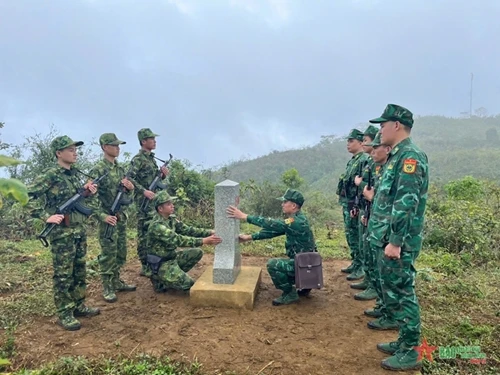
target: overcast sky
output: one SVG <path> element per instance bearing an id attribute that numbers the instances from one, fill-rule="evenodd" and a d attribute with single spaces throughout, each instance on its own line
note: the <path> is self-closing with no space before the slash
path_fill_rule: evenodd
<path id="1" fill-rule="evenodd" d="M 139 128 L 148 127 L 159 134 L 157 155 L 188 159 L 194 164 L 209 167 L 245 157 L 255 157 L 272 151 L 318 143 L 321 135 L 344 134 L 352 127 L 380 115 L 387 103 L 402 104 L 417 114 L 438 114 L 458 116 L 469 109 L 470 73 L 474 73 L 473 108 L 486 107 L 491 114 L 500 112 L 500 0 L 124 0 L 0 0 L 0 121 L 7 122 L 2 134 L 3 141 L 17 143 L 36 130 L 46 135 L 52 122 L 62 133 L 89 142 L 104 132 L 114 132 L 129 143 L 121 149 L 135 153 L 139 147 L 136 134 Z"/>

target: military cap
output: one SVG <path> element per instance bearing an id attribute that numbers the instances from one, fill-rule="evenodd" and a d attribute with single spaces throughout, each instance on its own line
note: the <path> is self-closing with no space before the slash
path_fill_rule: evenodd
<path id="1" fill-rule="evenodd" d="M 115 145 L 126 144 L 126 142 L 124 141 L 119 140 L 115 134 L 113 133 L 105 133 L 101 135 L 99 141 L 101 146 L 104 145 Z"/>
<path id="2" fill-rule="evenodd" d="M 380 117 L 373 119 L 368 122 L 373 123 L 382 123 L 388 121 L 398 121 L 407 126 L 411 128 L 414 122 L 412 112 L 405 108 L 401 106 L 394 104 L 388 104 L 385 109 L 383 113 Z"/>
<path id="3" fill-rule="evenodd" d="M 57 151 L 62 150 L 71 146 L 75 146 L 77 147 L 82 145 L 85 143 L 82 141 L 73 141 L 69 136 L 65 135 L 57 137 L 51 142 L 51 149 L 54 154 Z"/>
<path id="4" fill-rule="evenodd" d="M 293 189 L 288 189 L 282 197 L 276 198 L 282 201 L 290 201 L 302 206 L 304 202 L 304 198 L 302 194 L 298 191 Z"/>
<path id="5" fill-rule="evenodd" d="M 367 136 L 371 138 L 372 139 L 374 139 L 379 130 L 378 128 L 373 125 L 369 125 L 365 131 L 364 132 L 364 136 Z"/>
<path id="6" fill-rule="evenodd" d="M 360 141 L 363 141 L 363 137 L 364 133 L 357 129 L 352 129 L 349 133 L 347 139 L 356 139 Z"/>
<path id="7" fill-rule="evenodd" d="M 375 147 L 382 145 L 381 140 L 381 136 L 379 131 L 374 138 L 373 141 L 365 145 Z"/>
<path id="8" fill-rule="evenodd" d="M 147 128 L 143 128 L 138 131 L 138 137 L 139 141 L 143 141 L 141 140 L 148 138 L 153 138 L 159 136 L 159 135 L 152 132 L 151 129 Z"/>
<path id="9" fill-rule="evenodd" d="M 160 205 L 167 202 L 176 200 L 178 198 L 174 196 L 170 196 L 164 189 L 156 194 L 153 200 L 154 207 L 156 208 Z"/>

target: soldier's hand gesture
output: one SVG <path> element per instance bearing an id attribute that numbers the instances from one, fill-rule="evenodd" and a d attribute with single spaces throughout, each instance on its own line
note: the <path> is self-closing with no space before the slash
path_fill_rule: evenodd
<path id="1" fill-rule="evenodd" d="M 216 245 L 222 242 L 222 239 L 219 237 L 215 235 L 211 235 L 211 236 L 203 238 L 203 245 Z"/>
<path id="2" fill-rule="evenodd" d="M 51 215 L 46 221 L 46 223 L 55 224 L 59 225 L 62 221 L 64 219 L 64 215 L 60 214 L 54 214 L 56 215 Z"/>
<path id="3" fill-rule="evenodd" d="M 116 216 L 113 216 L 109 215 L 105 218 L 105 222 L 110 225 L 115 226 L 117 222 L 117 220 Z"/>

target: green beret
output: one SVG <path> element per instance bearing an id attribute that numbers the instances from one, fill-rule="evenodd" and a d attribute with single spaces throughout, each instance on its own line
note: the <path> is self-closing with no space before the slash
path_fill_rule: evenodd
<path id="1" fill-rule="evenodd" d="M 393 104 L 388 104 L 385 109 L 383 113 L 380 117 L 373 119 L 368 122 L 373 123 L 381 123 L 389 121 L 398 121 L 407 126 L 411 128 L 413 127 L 413 116 L 412 112 L 405 108 L 401 106 Z"/>

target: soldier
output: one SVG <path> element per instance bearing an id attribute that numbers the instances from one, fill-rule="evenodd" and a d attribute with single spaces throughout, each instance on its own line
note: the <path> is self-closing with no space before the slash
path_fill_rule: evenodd
<path id="1" fill-rule="evenodd" d="M 368 155 L 361 174 L 356 176 L 354 181 L 356 186 L 358 186 L 358 199 L 360 203 L 359 213 L 359 217 L 362 218 L 364 214 L 364 210 L 366 203 L 362 193 L 364 188 L 367 184 L 368 178 L 372 179 L 375 166 L 372 157 L 370 156 L 372 149 L 371 144 L 379 130 L 374 125 L 369 125 L 365 131 L 363 137 L 363 151 Z M 360 242 L 359 246 L 362 262 L 362 268 L 365 275 L 362 282 L 353 284 L 352 283 L 350 288 L 364 290 L 364 291 L 354 295 L 354 299 L 364 301 L 375 299 L 377 295 L 375 290 L 372 286 L 372 282 L 368 267 L 369 260 L 368 259 L 369 253 L 368 244 L 366 238 L 366 227 L 360 220 L 359 227 L 359 236 Z"/>
<path id="2" fill-rule="evenodd" d="M 155 137 L 159 136 L 151 131 L 149 128 L 144 128 L 138 131 L 138 139 L 141 146 L 139 153 L 132 158 L 131 162 L 133 165 L 133 171 L 131 179 L 135 187 L 135 199 L 137 210 L 137 248 L 138 256 L 142 266 L 140 276 L 150 276 L 151 272 L 148 270 L 147 261 L 146 234 L 149 220 L 154 216 L 154 208 L 149 204 L 147 211 L 143 212 L 140 207 L 144 198 L 151 200 L 155 197 L 155 192 L 148 190 L 148 188 L 158 172 L 158 168 L 153 151 L 156 147 L 156 141 Z M 166 167 L 161 167 L 162 180 L 166 177 L 169 171 Z"/>
<path id="3" fill-rule="evenodd" d="M 32 216 L 43 220 L 48 224 L 58 224 L 49 235 L 54 271 L 53 281 L 54 301 L 59 319 L 57 323 L 65 329 L 72 331 L 80 329 L 82 324 L 74 317 L 91 317 L 99 314 L 100 310 L 85 305 L 86 280 L 86 262 L 85 258 L 87 250 L 86 217 L 82 214 L 76 211 L 66 215 L 55 214 L 57 208 L 77 193 L 81 187 L 81 181 L 77 174 L 79 171 L 73 166 L 77 160 L 77 147 L 83 145 L 82 141 L 75 142 L 69 137 L 65 135 L 55 138 L 51 143 L 51 150 L 57 159 L 57 166 L 51 168 L 35 179 L 28 189 L 30 200 L 28 206 Z M 97 193 L 97 186 L 89 182 L 82 187 L 92 194 Z M 39 201 L 40 197 L 45 199 L 44 208 Z"/>
<path id="4" fill-rule="evenodd" d="M 406 108 L 393 104 L 388 104 L 381 117 L 371 120 L 370 123 L 380 123 L 381 142 L 392 147 L 392 148 L 373 202 L 371 217 L 369 224 L 369 242 L 378 255 L 378 267 L 380 271 L 382 292 L 384 303 L 400 327 L 397 341 L 376 345 L 380 351 L 392 355 L 381 362 L 383 368 L 393 370 L 413 370 L 422 367 L 418 352 L 413 348 L 419 345 L 421 329 L 419 304 L 415 292 L 415 278 L 416 272 L 414 264 L 422 245 L 422 237 L 429 179 L 427 155 L 416 146 L 410 137 L 414 122 L 412 113 Z"/>
<path id="5" fill-rule="evenodd" d="M 369 328 L 382 329 L 397 329 L 398 327 L 395 321 L 390 317 L 388 312 L 383 303 L 380 281 L 380 273 L 377 267 L 377 255 L 375 251 L 371 249 L 368 239 L 369 234 L 367 229 L 366 233 L 367 258 L 367 262 L 368 273 L 372 282 L 371 287 L 376 291 L 376 302 L 374 308 L 368 309 L 364 311 L 365 315 L 376 318 L 383 317 L 386 324 L 382 326 L 373 325 Z M 390 146 L 385 145 L 380 143 L 380 133 L 377 133 L 375 139 L 367 145 L 372 147 L 371 157 L 374 163 L 374 169 L 372 173 L 373 178 L 372 183 L 373 189 L 366 189 L 363 187 L 363 194 L 366 201 L 372 202 L 375 194 L 378 188 L 386 161 L 391 150 Z M 362 217 L 362 221 L 365 226 L 368 226 L 368 217 L 370 212 L 365 212 L 364 217 Z"/>
<path id="6" fill-rule="evenodd" d="M 348 135 L 347 144 L 347 151 L 353 155 L 347 164 L 345 173 L 340 178 L 337 190 L 339 197 L 339 202 L 342 206 L 346 239 L 351 252 L 352 264 L 341 271 L 349 274 L 346 279 L 350 281 L 360 279 L 364 277 L 364 272 L 362 266 L 362 259 L 359 246 L 360 242 L 359 231 L 359 205 L 356 205 L 357 196 L 360 192 L 354 181 L 356 175 L 360 175 L 363 166 L 368 156 L 363 151 L 362 145 L 363 139 L 363 133 L 357 129 L 352 129 Z"/>
<path id="7" fill-rule="evenodd" d="M 199 247 L 203 245 L 216 245 L 222 242 L 220 237 L 216 236 L 214 230 L 191 227 L 176 219 L 174 212 L 175 208 L 173 203 L 176 197 L 172 197 L 165 191 L 159 191 L 152 202 L 157 213 L 149 225 L 147 236 L 148 253 L 147 257 L 149 265 L 152 270 L 151 281 L 156 292 L 161 292 L 170 289 L 189 291 L 194 283 L 193 279 L 186 273 L 199 262 L 203 255 L 203 251 Z M 177 250 L 178 247 L 197 247 L 182 250 Z"/>
<path id="8" fill-rule="evenodd" d="M 98 176 L 110 172 L 100 185 L 98 193 L 98 204 L 96 204 L 95 214 L 99 221 L 99 241 L 101 248 L 101 253 L 98 258 L 103 286 L 103 297 L 106 302 L 113 302 L 117 300 L 116 291 L 135 291 L 137 286 L 126 284 L 120 277 L 120 269 L 126 263 L 127 249 L 127 240 L 126 236 L 127 216 L 123 210 L 111 216 L 111 209 L 121 183 L 126 190 L 123 198 L 130 204 L 132 200 L 132 193 L 134 186 L 125 176 L 126 172 L 121 164 L 116 160 L 120 152 L 120 145 L 127 143 L 118 139 L 114 133 L 103 133 L 99 140 L 104 156 L 91 171 L 91 176 Z M 113 226 L 111 236 L 104 237 L 108 226 Z"/>
<path id="9" fill-rule="evenodd" d="M 288 189 L 283 196 L 277 199 L 283 200 L 282 207 L 283 213 L 287 215 L 288 219 L 274 219 L 248 215 L 244 213 L 234 206 L 228 206 L 227 211 L 229 217 L 247 221 L 249 223 L 263 228 L 261 231 L 250 235 L 243 234 L 239 236 L 241 242 L 266 239 L 282 235 L 286 235 L 285 249 L 289 259 L 278 258 L 270 259 L 267 264 L 267 269 L 276 288 L 283 291 L 283 295 L 271 301 L 274 306 L 293 303 L 299 301 L 299 293 L 294 286 L 295 282 L 295 263 L 294 259 L 296 253 L 307 252 L 316 250 L 316 246 L 313 235 L 307 217 L 302 213 L 301 208 L 304 202 L 304 197 L 298 190 Z M 303 290 L 300 294 L 307 295 L 311 290 Z"/>

